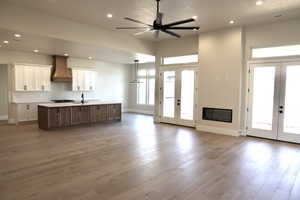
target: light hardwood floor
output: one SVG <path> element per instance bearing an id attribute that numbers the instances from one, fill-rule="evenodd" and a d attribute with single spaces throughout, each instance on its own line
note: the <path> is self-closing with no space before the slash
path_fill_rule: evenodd
<path id="1" fill-rule="evenodd" d="M 144 115 L 124 114 L 122 122 L 109 123 L 50 131 L 39 130 L 36 124 L 13 126 L 0 126 L 0 200 L 107 200 L 203 200 L 207 199 L 216 200 L 232 199 L 241 200 L 247 199 L 278 200 L 289 199 L 300 200 L 300 145 L 284 143 L 247 137 L 232 137 L 198 132 L 193 129 L 162 124 L 153 124 L 152 117 Z"/>

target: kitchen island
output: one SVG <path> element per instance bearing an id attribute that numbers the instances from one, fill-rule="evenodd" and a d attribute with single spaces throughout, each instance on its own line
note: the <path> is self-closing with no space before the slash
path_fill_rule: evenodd
<path id="1" fill-rule="evenodd" d="M 85 124 L 101 122 L 106 121 L 121 120 L 121 103 L 115 102 L 106 102 L 94 101 L 81 104 L 83 103 L 54 103 L 38 104 L 38 118 L 39 128 L 47 130 L 57 128 L 67 127 L 81 124 Z"/>

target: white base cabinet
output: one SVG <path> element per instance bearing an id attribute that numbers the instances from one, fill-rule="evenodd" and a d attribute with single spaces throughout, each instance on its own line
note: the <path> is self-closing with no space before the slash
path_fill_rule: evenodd
<path id="1" fill-rule="evenodd" d="M 17 104 L 17 122 L 31 121 L 35 121 L 38 120 L 38 115 L 37 110 L 38 104 L 33 103 L 27 104 L 23 104 Z"/>

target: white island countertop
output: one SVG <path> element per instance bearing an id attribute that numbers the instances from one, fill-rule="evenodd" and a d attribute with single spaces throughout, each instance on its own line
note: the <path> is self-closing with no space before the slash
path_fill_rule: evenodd
<path id="1" fill-rule="evenodd" d="M 86 106 L 99 105 L 116 104 L 121 104 L 121 102 L 115 101 L 88 101 L 83 104 L 80 102 L 63 103 L 51 103 L 39 104 L 39 106 L 46 107 L 50 107 L 48 108 L 55 107 L 53 108 L 58 107 L 67 107 L 82 106 Z"/>

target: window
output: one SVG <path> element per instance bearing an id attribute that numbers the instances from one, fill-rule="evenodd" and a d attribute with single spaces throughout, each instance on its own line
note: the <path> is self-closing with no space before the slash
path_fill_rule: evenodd
<path id="1" fill-rule="evenodd" d="M 140 69 L 138 72 L 138 78 L 139 82 L 137 86 L 137 104 L 152 105 L 154 105 L 155 97 L 155 69 Z"/>
<path id="2" fill-rule="evenodd" d="M 300 45 L 290 45 L 286 46 L 282 46 L 263 48 L 256 48 L 252 49 L 252 58 L 263 58 L 276 57 L 291 56 L 295 56 L 300 55 Z"/>
<path id="3" fill-rule="evenodd" d="M 198 63 L 198 54 L 193 54 L 195 55 L 190 55 L 174 57 L 167 57 L 163 58 L 163 64 L 167 65 L 172 64 L 177 64 L 194 63 Z"/>

